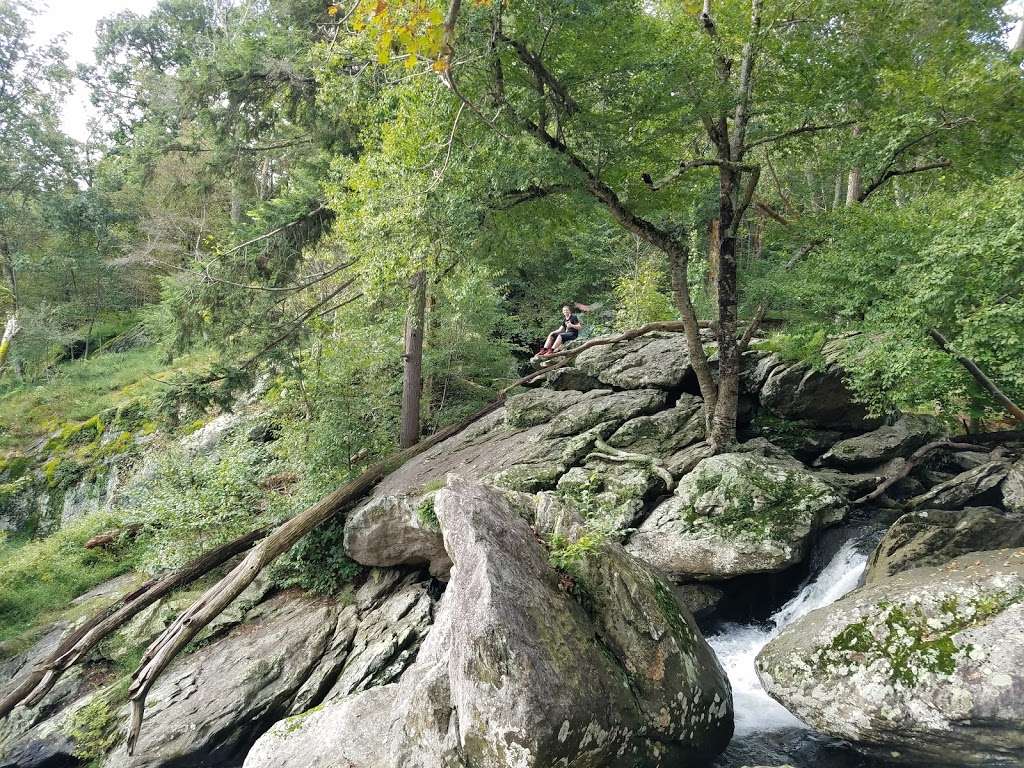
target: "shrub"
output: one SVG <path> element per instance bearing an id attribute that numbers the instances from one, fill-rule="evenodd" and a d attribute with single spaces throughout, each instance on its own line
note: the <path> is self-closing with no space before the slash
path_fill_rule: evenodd
<path id="1" fill-rule="evenodd" d="M 344 520 L 336 519 L 327 522 L 300 540 L 295 546 L 276 561 L 271 570 L 271 576 L 274 582 L 283 588 L 297 587 L 323 594 L 335 594 L 354 581 L 365 569 L 344 554 L 343 540 Z"/>

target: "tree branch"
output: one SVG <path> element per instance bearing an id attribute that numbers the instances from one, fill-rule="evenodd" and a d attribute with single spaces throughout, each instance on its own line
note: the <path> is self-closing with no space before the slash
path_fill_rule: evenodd
<path id="1" fill-rule="evenodd" d="M 762 145 L 771 143 L 804 134 L 836 129 L 850 126 L 856 122 L 853 120 L 847 120 L 834 123 L 826 124 L 804 124 L 797 128 L 789 130 L 752 141 L 746 145 L 746 149 L 751 149 Z"/>
<path id="2" fill-rule="evenodd" d="M 947 168 L 952 165 L 951 161 L 945 158 L 932 162 L 907 168 L 891 169 L 885 171 L 865 188 L 857 198 L 857 202 L 862 203 L 872 194 L 893 178 L 943 168 Z"/>
<path id="3" fill-rule="evenodd" d="M 756 166 L 748 164 L 734 162 L 726 159 L 714 158 L 703 158 L 694 160 L 681 160 L 676 170 L 668 174 L 658 181 L 654 181 L 649 173 L 642 174 L 642 179 L 647 187 L 653 191 L 657 191 L 680 177 L 690 170 L 706 167 L 716 167 L 742 171 L 752 172 Z"/>
<path id="4" fill-rule="evenodd" d="M 951 355 L 973 376 L 975 380 L 999 402 L 1018 422 L 1024 424 L 1024 411 L 999 388 L 977 365 L 973 360 L 952 350 L 947 340 L 937 329 L 929 328 L 926 333 L 934 340 L 941 350 Z"/>

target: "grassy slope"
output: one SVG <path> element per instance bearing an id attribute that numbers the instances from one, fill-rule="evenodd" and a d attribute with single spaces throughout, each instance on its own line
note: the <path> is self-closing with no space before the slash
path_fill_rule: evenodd
<path id="1" fill-rule="evenodd" d="M 82 421 L 96 414 L 134 398 L 155 393 L 163 386 L 157 379 L 171 378 L 177 373 L 199 367 L 210 358 L 206 353 L 195 353 L 178 359 L 174 365 L 168 366 L 162 361 L 163 353 L 156 348 L 144 348 L 121 353 L 103 353 L 90 359 L 70 361 L 59 366 L 47 382 L 36 384 L 23 384 L 9 377 L 0 383 L 0 450 L 26 447 L 31 441 L 58 428 L 62 423 Z"/>

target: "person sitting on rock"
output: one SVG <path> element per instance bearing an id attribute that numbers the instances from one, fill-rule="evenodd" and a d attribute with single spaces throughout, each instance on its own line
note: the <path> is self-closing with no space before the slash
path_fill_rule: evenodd
<path id="1" fill-rule="evenodd" d="M 549 334 L 539 356 L 547 356 L 555 353 L 562 349 L 565 344 L 577 338 L 582 327 L 578 317 L 572 312 L 572 307 L 567 304 L 562 307 L 562 314 L 563 318 L 560 326 Z"/>

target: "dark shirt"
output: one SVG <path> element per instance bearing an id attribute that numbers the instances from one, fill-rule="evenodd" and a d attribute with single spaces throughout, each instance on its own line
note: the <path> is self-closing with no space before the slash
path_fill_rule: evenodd
<path id="1" fill-rule="evenodd" d="M 576 328 L 570 328 L 567 323 L 571 323 L 575 325 L 579 325 L 579 319 L 575 314 L 571 314 L 567 320 L 564 317 L 560 326 L 560 330 L 573 333 L 579 332 Z"/>

